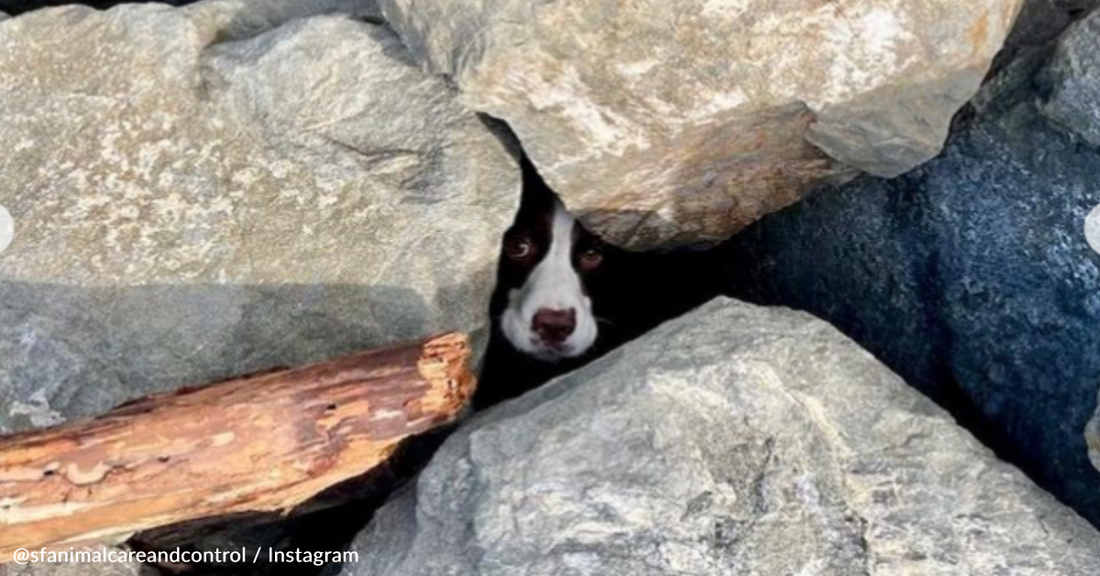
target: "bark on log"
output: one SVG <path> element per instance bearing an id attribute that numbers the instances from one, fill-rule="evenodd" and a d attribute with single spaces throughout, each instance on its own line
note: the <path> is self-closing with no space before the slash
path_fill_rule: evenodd
<path id="1" fill-rule="evenodd" d="M 122 406 L 95 419 L 0 438 L 0 562 L 8 562 L 17 548 L 34 549 L 109 538 L 195 519 L 252 512 L 287 511 L 326 488 L 366 472 L 384 462 L 404 438 L 455 421 L 476 385 L 467 365 L 468 345 L 465 335 L 448 334 L 419 343 L 363 353 L 297 369 L 281 370 L 145 398 Z"/>

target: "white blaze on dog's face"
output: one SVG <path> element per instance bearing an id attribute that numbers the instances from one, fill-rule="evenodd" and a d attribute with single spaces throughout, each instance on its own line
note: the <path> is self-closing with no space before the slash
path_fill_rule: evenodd
<path id="1" fill-rule="evenodd" d="M 560 201 L 554 199 L 552 206 L 546 206 L 542 213 L 529 214 L 526 222 L 519 222 L 506 239 L 504 255 L 517 269 L 515 284 L 508 292 L 507 306 L 500 319 L 502 331 L 514 348 L 546 362 L 581 356 L 590 349 L 596 340 L 598 329 L 591 301 L 584 288 L 583 272 L 599 264 L 600 254 L 592 248 L 580 249 L 578 239 L 586 232 L 566 210 Z"/>

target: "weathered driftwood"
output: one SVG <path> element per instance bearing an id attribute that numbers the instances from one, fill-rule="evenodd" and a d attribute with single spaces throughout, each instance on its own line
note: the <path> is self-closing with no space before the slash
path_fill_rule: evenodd
<path id="1" fill-rule="evenodd" d="M 147 529 L 205 518 L 255 512 L 287 511 L 328 487 L 364 473 L 384 462 L 404 438 L 455 421 L 471 393 L 475 382 L 467 366 L 468 344 L 464 334 L 447 334 L 424 342 L 354 355 L 301 368 L 276 371 L 146 398 L 120 407 L 98 418 L 0 438 L 0 562 L 9 561 L 15 550 L 113 538 Z"/>

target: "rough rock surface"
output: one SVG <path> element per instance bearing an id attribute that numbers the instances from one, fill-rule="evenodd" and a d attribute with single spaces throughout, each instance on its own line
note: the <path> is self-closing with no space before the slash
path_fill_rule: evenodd
<path id="1" fill-rule="evenodd" d="M 362 562 L 344 568 L 344 576 L 539 575 L 720 575 L 815 574 L 844 575 L 953 574 L 1012 575 L 1093 574 L 1100 570 L 1100 534 L 953 424 L 949 416 L 829 325 L 802 313 L 717 300 L 568 376 L 470 422 L 446 443 L 414 487 L 387 505 L 354 544 Z"/>
<path id="2" fill-rule="evenodd" d="M 1054 89 L 1042 109 L 1045 116 L 1092 145 L 1100 148 L 1100 9 L 1071 27 L 1060 41 L 1054 57 L 1047 71 L 1047 83 Z"/>
<path id="3" fill-rule="evenodd" d="M 123 6 L 103 13 L 80 7 L 41 10 L 0 25 L 0 77 L 18 80 L 0 85 L 0 199 L 17 221 L 15 241 L 0 258 L 0 431 L 51 424 L 60 418 L 99 412 L 128 397 L 278 365 L 295 364 L 442 330 L 482 328 L 500 234 L 513 217 L 520 179 L 513 157 L 481 120 L 455 101 L 441 79 L 422 73 L 393 34 L 380 27 L 336 15 L 294 20 L 267 32 L 256 31 L 302 15 L 307 6 L 327 9 L 342 3 L 258 3 L 230 0 L 175 9 L 156 5 Z"/>
<path id="4" fill-rule="evenodd" d="M 1023 0 L 960 1 L 844 0 L 829 2 L 776 2 L 771 0 L 651 2 L 598 2 L 379 0 L 384 14 L 410 48 L 433 71 L 452 78 L 471 107 L 508 121 L 547 180 L 571 207 L 610 239 L 637 248 L 702 240 L 721 240 L 764 214 L 791 204 L 822 183 L 848 178 L 860 170 L 893 177 L 932 157 L 941 149 L 952 115 L 976 90 Z"/>
<path id="5" fill-rule="evenodd" d="M 941 157 L 895 181 L 865 178 L 839 189 L 825 191 L 800 205 L 762 220 L 728 245 L 730 268 L 742 276 L 737 294 L 763 302 L 805 309 L 832 322 L 911 382 L 950 409 L 982 439 L 1095 524 L 1100 525 L 1100 476 L 1090 463 L 1083 431 L 1095 408 L 1100 369 L 1100 255 L 1090 250 L 1083 232 L 1086 215 L 1100 203 L 1100 149 L 1073 138 L 1042 115 L 1042 95 L 1059 93 L 1046 79 L 1059 77 L 1048 73 L 1028 74 L 1034 64 L 1021 61 L 992 82 L 953 136 Z"/>

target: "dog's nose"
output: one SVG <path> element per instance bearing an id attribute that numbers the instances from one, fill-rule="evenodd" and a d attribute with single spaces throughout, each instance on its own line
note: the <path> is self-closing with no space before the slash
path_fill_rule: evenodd
<path id="1" fill-rule="evenodd" d="M 537 311 L 532 320 L 532 330 L 545 343 L 554 345 L 563 343 L 574 331 L 576 327 L 576 317 L 575 310 L 571 308 L 566 310 L 555 310 L 543 308 Z"/>

